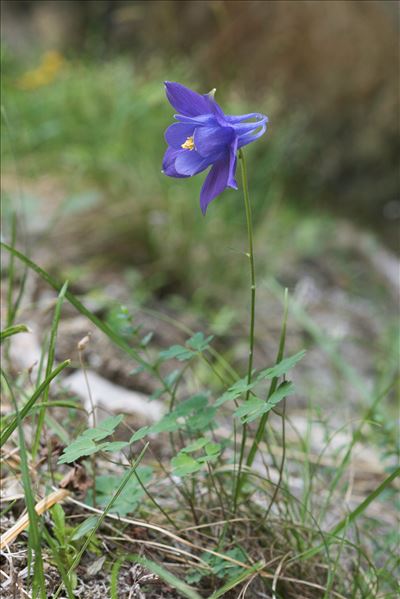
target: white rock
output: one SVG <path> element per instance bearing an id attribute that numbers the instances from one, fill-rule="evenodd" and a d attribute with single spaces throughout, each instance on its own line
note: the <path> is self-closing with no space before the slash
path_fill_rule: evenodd
<path id="1" fill-rule="evenodd" d="M 27 332 L 24 332 L 13 335 L 10 339 L 9 357 L 18 371 L 31 370 L 32 377 L 35 378 L 41 357 L 41 350 L 38 338 L 35 332 L 35 326 L 30 323 L 26 323 L 31 331 Z"/>
<path id="2" fill-rule="evenodd" d="M 97 413 L 100 418 L 106 418 L 112 412 L 117 413 L 136 414 L 144 420 L 148 422 L 154 422 L 160 419 L 165 411 L 163 404 L 159 401 L 149 401 L 146 395 L 136 391 L 128 390 L 107 380 L 96 373 L 92 371 L 86 371 L 90 390 L 90 395 L 83 370 L 78 370 L 64 379 L 62 386 L 80 397 L 83 401 L 85 409 L 90 412 L 92 408 L 91 401 L 97 409 Z"/>

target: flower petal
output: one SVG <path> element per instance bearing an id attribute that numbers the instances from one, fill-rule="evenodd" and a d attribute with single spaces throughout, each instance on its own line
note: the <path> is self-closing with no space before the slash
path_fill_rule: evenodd
<path id="1" fill-rule="evenodd" d="M 190 176 L 184 174 L 178 173 L 175 167 L 175 162 L 179 154 L 185 153 L 185 150 L 179 150 L 168 147 L 164 155 L 162 166 L 162 172 L 166 175 L 171 177 L 180 178 L 184 178 Z"/>
<path id="2" fill-rule="evenodd" d="M 190 124 L 179 123 L 175 123 L 168 127 L 165 133 L 165 139 L 168 144 L 173 148 L 177 149 L 181 148 L 182 144 L 187 140 L 187 138 L 192 136 L 196 125 Z"/>
<path id="3" fill-rule="evenodd" d="M 184 150 L 179 153 L 175 162 L 175 167 L 178 173 L 185 176 L 192 176 L 206 169 L 211 163 L 209 159 L 201 156 L 194 150 Z"/>
<path id="4" fill-rule="evenodd" d="M 179 114 L 173 115 L 179 122 L 187 124 L 191 124 L 194 126 L 204 125 L 211 126 L 217 126 L 220 124 L 217 120 L 215 115 L 211 114 L 198 115 L 194 117 L 184 116 Z"/>
<path id="5" fill-rule="evenodd" d="M 238 138 L 236 136 L 233 142 L 230 147 L 229 154 L 229 159 L 230 163 L 229 165 L 228 186 L 234 189 L 239 189 L 235 177 L 237 161 Z"/>
<path id="6" fill-rule="evenodd" d="M 260 129 L 258 132 L 256 128 L 249 132 L 245 134 L 241 135 L 239 135 L 238 142 L 238 148 L 240 148 L 254 141 L 260 137 L 264 134 L 267 128 L 267 120 L 265 121 L 259 125 Z"/>
<path id="7" fill-rule="evenodd" d="M 217 126 L 218 127 L 197 127 L 194 133 L 194 142 L 196 150 L 202 157 L 210 157 L 212 156 L 217 157 L 222 152 L 227 149 L 234 139 L 235 133 L 233 128 Z"/>
<path id="8" fill-rule="evenodd" d="M 205 96 L 197 93 L 178 83 L 165 81 L 165 85 L 167 98 L 173 107 L 181 114 L 185 116 L 195 116 L 210 113 L 210 102 Z"/>
<path id="9" fill-rule="evenodd" d="M 225 115 L 223 111 L 217 102 L 215 101 L 214 96 L 215 90 L 211 91 L 206 96 L 208 100 L 211 111 L 215 116 L 217 118 L 218 122 L 223 123 L 225 118 Z"/>
<path id="10" fill-rule="evenodd" d="M 202 187 L 200 195 L 200 206 L 204 216 L 206 214 L 207 208 L 211 201 L 224 191 L 228 184 L 230 177 L 230 164 L 231 162 L 229 152 L 221 159 L 214 163 L 207 176 Z"/>
<path id="11" fill-rule="evenodd" d="M 267 120 L 268 122 L 268 117 L 260 113 L 249 113 L 249 114 L 233 116 L 235 115 L 224 115 L 227 122 L 232 123 L 230 124 L 240 123 L 251 119 L 255 119 L 259 122 Z"/>

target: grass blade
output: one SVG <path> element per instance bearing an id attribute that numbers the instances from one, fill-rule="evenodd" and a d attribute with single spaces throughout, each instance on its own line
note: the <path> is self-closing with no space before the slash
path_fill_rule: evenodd
<path id="1" fill-rule="evenodd" d="M 68 284 L 67 280 L 62 287 L 59 293 L 54 313 L 51 329 L 48 354 L 46 369 L 45 374 L 45 379 L 47 379 L 51 373 L 53 366 L 55 355 L 55 350 L 58 326 L 61 314 L 61 310 Z M 46 407 L 42 406 L 39 412 L 35 436 L 32 447 L 32 456 L 34 459 L 39 448 L 41 434 L 44 423 Z M 49 392 L 49 386 L 47 385 L 43 393 L 43 403 L 46 404 L 48 400 Z"/>
<path id="2" fill-rule="evenodd" d="M 70 360 L 66 360 L 56 367 L 37 388 L 31 397 L 20 411 L 16 408 L 17 415 L 11 423 L 1 435 L 0 438 L 0 446 L 1 448 L 18 426 L 18 421 L 22 421 L 28 414 L 35 403 L 54 378 L 65 368 L 70 365 Z"/>
<path id="3" fill-rule="evenodd" d="M 23 324 L 19 324 L 21 325 L 12 325 L 0 332 L 0 341 L 1 343 L 6 339 L 9 337 L 22 332 L 29 332 L 29 330 L 27 326 Z"/>
<path id="4" fill-rule="evenodd" d="M 1 373 L 10 392 L 16 413 L 16 427 L 18 427 L 21 474 L 26 506 L 28 512 L 30 525 L 28 531 L 28 545 L 34 556 L 32 588 L 32 594 L 33 598 L 39 596 L 43 599 L 47 597 L 45 582 L 42 552 L 41 551 L 41 530 L 39 524 L 39 519 L 35 509 L 35 502 L 31 485 L 31 480 L 28 463 L 28 458 L 22 426 L 22 420 L 13 391 L 4 372 Z M 30 561 L 28 558 L 28 570 L 30 570 Z"/>

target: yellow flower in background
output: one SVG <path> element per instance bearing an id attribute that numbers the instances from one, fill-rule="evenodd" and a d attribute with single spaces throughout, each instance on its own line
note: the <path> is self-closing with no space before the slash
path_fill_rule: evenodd
<path id="1" fill-rule="evenodd" d="M 43 56 L 41 62 L 37 68 L 27 71 L 18 79 L 17 84 L 21 89 L 28 90 L 36 89 L 52 82 L 63 68 L 66 66 L 66 60 L 58 51 L 48 51 Z"/>

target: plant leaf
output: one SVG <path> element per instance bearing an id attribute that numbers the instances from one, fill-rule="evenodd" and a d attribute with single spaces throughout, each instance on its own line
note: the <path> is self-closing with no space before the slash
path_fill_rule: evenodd
<path id="1" fill-rule="evenodd" d="M 210 341 L 213 339 L 213 335 L 209 336 L 210 337 L 205 338 L 203 332 L 196 332 L 191 338 L 186 341 L 186 346 L 192 349 L 197 352 L 202 352 L 206 350 L 209 346 Z"/>
<path id="2" fill-rule="evenodd" d="M 191 453 L 197 451 L 202 448 L 209 443 L 207 439 L 203 437 L 201 437 L 181 450 L 181 453 Z"/>
<path id="3" fill-rule="evenodd" d="M 247 376 L 238 380 L 230 387 L 225 391 L 223 395 L 218 398 L 214 405 L 218 407 L 227 401 L 234 400 L 236 399 L 249 390 L 251 390 L 257 383 L 257 381 L 254 381 L 248 385 L 247 380 Z"/>
<path id="4" fill-rule="evenodd" d="M 170 348 L 159 353 L 159 357 L 161 361 L 165 361 L 171 359 L 176 359 L 180 361 L 185 361 L 190 359 L 195 356 L 195 352 L 180 345 L 174 345 L 170 347 Z"/>
<path id="5" fill-rule="evenodd" d="M 260 371 L 257 377 L 257 382 L 264 379 L 269 379 L 282 376 L 288 372 L 292 368 L 303 358 L 306 352 L 305 350 L 301 350 L 301 351 L 290 357 L 286 358 L 282 360 L 274 366 Z"/>
<path id="6" fill-rule="evenodd" d="M 252 398 L 237 408 L 234 413 L 234 416 L 241 418 L 242 422 L 251 422 L 272 409 L 283 399 L 294 392 L 294 385 L 290 382 L 283 382 L 267 401 L 262 400 L 258 398 Z"/>
<path id="7" fill-rule="evenodd" d="M 177 476 L 183 477 L 189 474 L 195 473 L 201 469 L 201 464 L 196 460 L 190 456 L 183 453 L 181 453 L 171 459 L 171 464 L 173 468 L 173 473 Z"/>
<path id="8" fill-rule="evenodd" d="M 78 540 L 85 536 L 95 528 L 97 524 L 98 520 L 98 516 L 92 515 L 82 522 L 75 530 L 71 538 L 72 541 Z"/>

